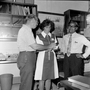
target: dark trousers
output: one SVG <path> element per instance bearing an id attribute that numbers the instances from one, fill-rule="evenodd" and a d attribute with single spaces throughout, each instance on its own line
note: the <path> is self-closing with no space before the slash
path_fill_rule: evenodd
<path id="1" fill-rule="evenodd" d="M 36 61 L 36 53 L 34 52 L 21 52 L 19 55 L 17 62 L 18 67 L 20 70 L 21 81 L 19 90 L 32 90 L 33 83 L 34 79 L 35 65 Z"/>
<path id="2" fill-rule="evenodd" d="M 67 55 L 65 55 L 65 57 L 63 65 L 64 75 L 65 79 L 68 79 L 68 77 L 76 75 L 83 75 L 84 73 L 84 62 L 81 58 L 77 58 L 76 55 L 77 54 L 71 54 L 71 56 L 67 57 Z M 69 89 L 66 90 L 73 90 L 69 88 Z"/>

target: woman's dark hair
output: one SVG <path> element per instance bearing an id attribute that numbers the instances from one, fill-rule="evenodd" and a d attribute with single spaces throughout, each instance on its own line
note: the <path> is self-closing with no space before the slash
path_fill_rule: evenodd
<path id="1" fill-rule="evenodd" d="M 32 31 L 34 35 L 35 39 L 36 37 L 36 32 L 40 27 L 40 19 L 38 17 L 38 23 L 37 27 L 33 30 Z"/>
<path id="2" fill-rule="evenodd" d="M 45 19 L 40 25 L 40 29 L 43 30 L 45 29 L 43 28 L 50 25 L 51 27 L 50 33 L 54 31 L 55 30 L 55 26 L 54 22 L 49 19 Z"/>

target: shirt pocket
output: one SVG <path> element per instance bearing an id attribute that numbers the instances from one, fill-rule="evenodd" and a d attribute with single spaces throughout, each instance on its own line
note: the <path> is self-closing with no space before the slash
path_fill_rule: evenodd
<path id="1" fill-rule="evenodd" d="M 76 48 L 77 47 L 81 44 L 77 41 L 75 40 L 74 39 L 73 44 Z"/>

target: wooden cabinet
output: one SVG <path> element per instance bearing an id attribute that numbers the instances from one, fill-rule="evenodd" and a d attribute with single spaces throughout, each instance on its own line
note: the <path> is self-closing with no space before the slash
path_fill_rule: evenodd
<path id="1" fill-rule="evenodd" d="M 83 32 L 84 28 L 85 28 L 87 23 L 86 22 L 86 16 L 88 13 L 88 12 L 76 10 L 68 9 L 70 10 L 68 10 L 64 12 L 65 18 L 64 32 L 66 35 L 67 31 L 66 28 L 67 28 L 69 21 L 72 20 L 77 21 L 77 22 L 79 25 L 80 26 L 78 32 Z"/>
<path id="2" fill-rule="evenodd" d="M 6 40 L 4 41 L 10 40 L 15 41 L 17 38 L 18 31 L 24 22 L 24 20 L 27 14 L 28 15 L 33 14 L 37 15 L 37 5 L 31 4 L 26 4 L 14 2 L 1 1 L 3 2 L 0 1 L 0 40 Z"/>

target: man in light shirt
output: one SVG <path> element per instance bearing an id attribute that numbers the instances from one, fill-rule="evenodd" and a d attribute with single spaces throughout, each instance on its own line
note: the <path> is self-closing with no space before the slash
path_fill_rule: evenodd
<path id="1" fill-rule="evenodd" d="M 86 27 L 84 30 L 84 35 L 89 41 L 90 39 L 90 15 L 89 13 L 86 17 L 87 26 Z"/>
<path id="2" fill-rule="evenodd" d="M 65 79 L 68 79 L 68 77 L 76 75 L 83 75 L 84 73 L 84 62 L 83 58 L 87 58 L 89 56 L 90 52 L 90 41 L 85 38 L 86 37 L 78 33 L 76 33 L 77 28 L 78 30 L 78 26 L 77 22 L 73 21 L 70 21 L 69 26 L 69 33 L 63 36 L 64 46 L 63 44 L 64 47 L 63 52 L 65 55 L 63 66 L 65 67 L 63 67 Z M 69 43 L 70 34 L 72 39 L 71 42 L 70 54 L 68 57 L 67 53 L 68 41 Z M 82 50 L 84 45 L 88 48 L 87 49 L 84 54 L 82 54 Z M 66 90 L 72 90 L 70 88 Z"/>
<path id="3" fill-rule="evenodd" d="M 37 44 L 34 37 L 32 30 L 33 28 L 33 31 L 35 27 L 36 28 L 38 22 L 37 22 L 38 20 L 36 16 L 31 14 L 32 15 L 27 16 L 26 19 L 25 24 L 23 24 L 18 33 L 17 41 L 19 50 L 19 55 L 17 61 L 17 65 L 20 70 L 21 81 L 19 90 L 32 90 L 33 80 L 35 68 L 36 58 L 36 50 L 50 50 L 54 48 L 55 48 L 56 44 L 55 46 L 55 43 L 51 43 L 51 44 L 46 46 L 44 45 Z"/>

